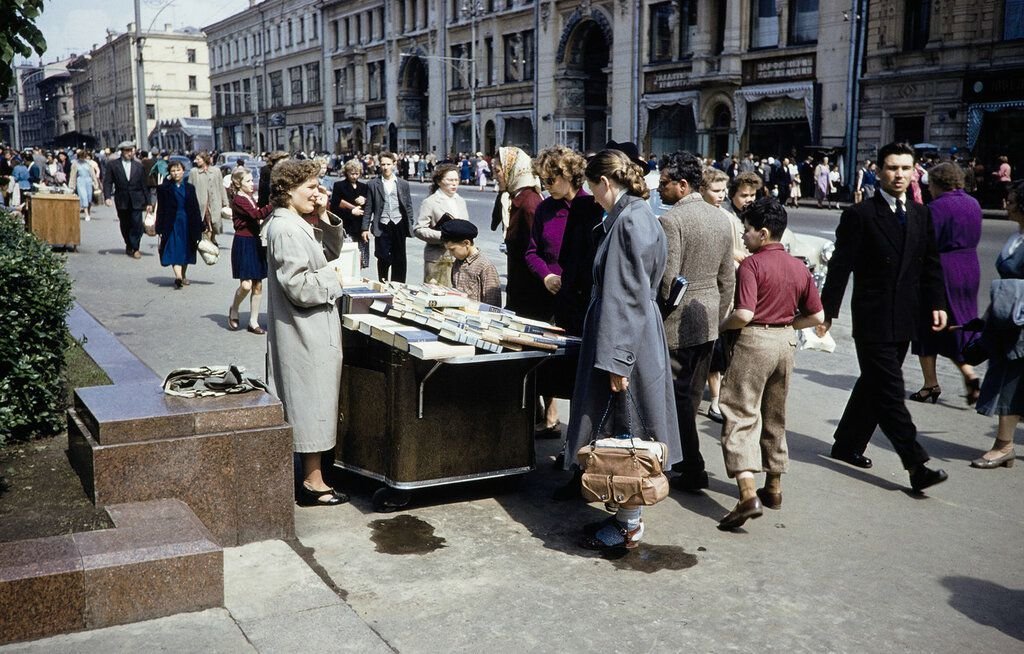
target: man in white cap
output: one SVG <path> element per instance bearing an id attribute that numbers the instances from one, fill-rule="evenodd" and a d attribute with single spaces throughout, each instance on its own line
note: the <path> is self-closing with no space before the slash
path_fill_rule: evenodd
<path id="1" fill-rule="evenodd" d="M 103 192 L 107 206 L 115 206 L 127 255 L 137 259 L 141 259 L 140 243 L 143 232 L 143 212 L 151 209 L 145 184 L 145 173 L 143 165 L 135 157 L 135 143 L 128 141 L 124 141 L 117 146 L 122 156 L 107 163 L 107 172 L 103 180 Z"/>

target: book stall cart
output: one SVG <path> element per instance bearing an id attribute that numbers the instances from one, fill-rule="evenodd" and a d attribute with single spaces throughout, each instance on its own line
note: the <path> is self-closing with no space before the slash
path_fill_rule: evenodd
<path id="1" fill-rule="evenodd" d="M 376 282 L 346 289 L 342 299 L 343 327 L 343 372 L 335 466 L 384 483 L 373 497 L 375 511 L 393 510 L 409 503 L 411 491 L 429 487 L 522 474 L 534 469 L 535 379 L 539 366 L 577 350 L 579 341 L 551 324 L 518 317 L 514 313 L 472 301 L 450 288 Z"/>

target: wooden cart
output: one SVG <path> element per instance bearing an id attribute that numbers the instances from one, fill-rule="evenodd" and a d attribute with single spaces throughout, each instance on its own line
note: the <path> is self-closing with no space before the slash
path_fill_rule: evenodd
<path id="1" fill-rule="evenodd" d="M 74 194 L 37 193 L 30 196 L 26 225 L 27 229 L 51 245 L 69 248 L 76 251 L 81 241 L 80 226 L 80 209 L 78 196 Z"/>

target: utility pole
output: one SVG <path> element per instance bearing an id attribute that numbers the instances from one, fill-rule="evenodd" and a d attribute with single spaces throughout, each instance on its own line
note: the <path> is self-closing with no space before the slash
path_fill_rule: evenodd
<path id="1" fill-rule="evenodd" d="M 136 136 L 137 146 L 141 149 L 149 149 L 148 138 L 148 133 L 146 129 L 146 110 L 143 53 L 144 41 L 141 28 L 141 0 L 134 0 L 134 11 L 135 21 L 134 42 L 136 50 L 136 81 L 137 97 L 136 118 L 137 132 Z"/>

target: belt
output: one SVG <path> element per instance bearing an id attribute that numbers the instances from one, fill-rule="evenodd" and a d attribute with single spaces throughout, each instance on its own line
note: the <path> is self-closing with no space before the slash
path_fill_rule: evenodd
<path id="1" fill-rule="evenodd" d="M 748 328 L 767 329 L 782 329 L 791 328 L 791 323 L 776 324 L 756 323 L 749 323 L 745 326 Z"/>

